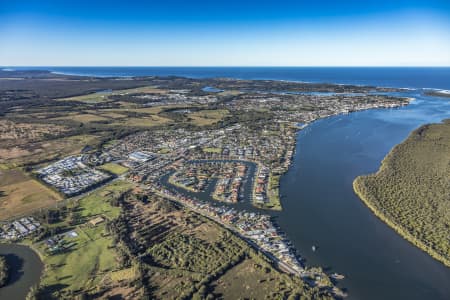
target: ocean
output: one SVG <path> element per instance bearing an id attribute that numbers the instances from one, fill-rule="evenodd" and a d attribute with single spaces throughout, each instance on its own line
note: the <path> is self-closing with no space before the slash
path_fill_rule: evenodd
<path id="1" fill-rule="evenodd" d="M 0 67 L 9 69 L 26 70 L 47 70 L 58 73 L 77 75 L 83 75 L 105 77 L 155 76 L 178 76 L 194 78 L 200 78 L 223 77 L 243 79 L 263 79 L 295 81 L 346 84 L 369 85 L 387 87 L 416 88 L 450 89 L 450 67 L 68 67 L 59 67 L 43 66 L 41 67 Z"/>

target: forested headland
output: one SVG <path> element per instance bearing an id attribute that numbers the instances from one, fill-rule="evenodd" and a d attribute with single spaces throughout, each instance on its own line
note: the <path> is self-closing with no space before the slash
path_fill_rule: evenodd
<path id="1" fill-rule="evenodd" d="M 425 125 L 412 132 L 404 142 L 396 146 L 384 159 L 378 173 L 357 177 L 353 184 L 356 193 L 375 214 L 405 238 L 446 265 L 450 267 L 450 119 L 442 123 Z"/>

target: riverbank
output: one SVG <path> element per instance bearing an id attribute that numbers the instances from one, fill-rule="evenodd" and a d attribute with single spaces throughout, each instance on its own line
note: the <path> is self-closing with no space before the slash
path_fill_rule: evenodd
<path id="1" fill-rule="evenodd" d="M 9 275 L 9 265 L 6 260 L 5 257 L 6 256 L 0 255 L 0 288 L 6 285 L 8 281 Z"/>
<path id="2" fill-rule="evenodd" d="M 446 177 L 449 171 L 447 166 L 449 162 L 448 153 L 450 146 L 450 121 L 439 124 L 425 125 L 412 132 L 406 140 L 393 148 L 383 160 L 379 169 L 375 174 L 357 177 L 353 182 L 354 191 L 367 207 L 382 221 L 411 243 L 448 267 L 450 267 L 450 257 L 444 253 L 450 253 L 450 248 L 445 243 L 448 233 L 445 221 L 449 213 L 446 204 L 446 193 L 449 189 L 449 185 L 446 181 Z"/>
<path id="3" fill-rule="evenodd" d="M 7 284 L 4 287 L 0 288 L 0 299 L 25 299 L 31 288 L 38 285 L 44 272 L 44 264 L 40 257 L 40 254 L 31 247 L 27 245 L 15 244 L 0 244 L 0 255 L 4 255 L 9 265 L 9 276 Z"/>
<path id="4" fill-rule="evenodd" d="M 363 194 L 359 189 L 357 181 L 355 179 L 353 186 L 355 193 L 367 207 L 371 210 L 373 214 L 397 232 L 401 236 L 406 240 L 425 252 L 435 259 L 441 262 L 448 267 L 450 267 L 450 260 L 439 254 L 423 243 L 390 219 L 380 210 L 373 205 Z"/>
<path id="5" fill-rule="evenodd" d="M 347 294 L 334 285 L 330 278 L 319 268 L 305 269 L 300 261 L 302 259 L 291 246 L 289 241 L 280 233 L 279 228 L 272 223 L 269 216 L 237 212 L 232 209 L 221 207 L 212 207 L 203 202 L 174 193 L 166 189 L 162 188 L 152 190 L 158 195 L 168 200 L 178 204 L 210 220 L 231 232 L 239 238 L 244 241 L 252 248 L 266 257 L 270 261 L 281 271 L 301 279 L 312 288 L 317 287 L 327 290 L 333 294 L 336 298 L 345 298 Z"/>

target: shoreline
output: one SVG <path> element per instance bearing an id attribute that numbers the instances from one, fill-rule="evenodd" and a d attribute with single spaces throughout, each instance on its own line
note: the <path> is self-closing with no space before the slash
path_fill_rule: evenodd
<path id="1" fill-rule="evenodd" d="M 367 208 L 380 220 L 387 225 L 392 229 L 400 236 L 414 246 L 419 249 L 426 253 L 431 257 L 441 263 L 445 266 L 450 268 L 450 259 L 437 252 L 437 251 L 428 246 L 422 241 L 415 237 L 403 227 L 392 220 L 369 199 L 372 196 L 368 195 L 362 193 L 360 186 L 360 181 L 363 175 L 359 175 L 353 180 L 352 184 L 354 192 Z M 370 174 L 377 174 L 383 170 L 386 166 L 386 160 L 393 152 L 396 148 L 398 146 L 406 141 L 416 129 L 409 134 L 407 138 L 398 144 L 393 147 L 389 152 L 383 159 L 380 164 L 379 168 L 376 172 Z"/>
<path id="2" fill-rule="evenodd" d="M 34 253 L 39 260 L 42 265 L 42 267 L 41 271 L 39 275 L 39 278 L 36 283 L 32 284 L 27 291 L 26 295 L 28 295 L 30 292 L 34 287 L 38 287 L 42 281 L 45 273 L 48 267 L 44 260 L 43 254 L 35 248 L 32 244 L 33 243 L 27 243 L 23 241 L 15 242 L 10 242 L 3 240 L 0 243 L 0 244 L 6 247 L 10 246 L 15 247 L 20 246 L 18 247 L 23 247 L 30 251 Z M 9 282 L 8 284 L 0 288 L 0 291 L 2 288 L 6 288 L 10 286 Z M 20 282 L 20 278 L 18 282 Z M 13 253 L 15 252 L 10 252 Z"/>
<path id="3" fill-rule="evenodd" d="M 416 238 L 408 232 L 403 229 L 400 225 L 398 225 L 389 219 L 383 212 L 378 209 L 368 200 L 361 193 L 358 188 L 358 184 L 356 181 L 359 176 L 353 181 L 353 189 L 355 193 L 359 198 L 372 213 L 380 220 L 387 225 L 392 229 L 400 236 L 419 249 L 426 253 L 431 257 L 441 263 L 445 266 L 450 268 L 450 260 L 444 257 L 435 251 L 428 247 L 421 241 Z"/>
<path id="4" fill-rule="evenodd" d="M 370 87 L 384 89 L 395 89 L 411 91 L 412 90 L 450 90 L 450 87 L 417 87 L 409 86 L 399 87 L 386 83 L 386 85 L 380 84 L 371 84 L 368 79 L 365 83 L 350 80 L 349 82 L 341 83 L 324 80 L 319 80 L 313 81 L 306 79 L 299 80 L 289 79 L 263 78 L 247 78 L 228 76 L 209 76 L 179 75 L 160 75 L 156 74 L 134 75 L 102 74 L 75 72 L 69 72 L 50 70 L 49 68 L 111 68 L 126 69 L 124 68 L 139 69 L 147 68 L 164 69 L 178 69 L 182 68 L 191 69 L 212 69 L 216 68 L 229 69 L 234 69 L 238 68 L 245 69 L 261 69 L 265 68 L 274 69 L 321 69 L 325 68 L 346 69 L 365 69 L 369 68 L 376 69 L 383 68 L 387 69 L 391 68 L 396 69 L 409 69 L 414 68 L 418 69 L 437 68 L 449 68 L 447 67 L 363 67 L 341 67 L 343 66 L 332 67 L 312 66 L 314 67 L 300 66 L 223 66 L 52 66 L 0 66 L 0 71 L 7 72 L 22 71 L 46 71 L 54 75 L 75 76 L 86 77 L 131 79 L 135 77 L 167 77 L 172 76 L 190 79 L 215 79 L 219 78 L 239 80 L 266 80 L 305 84 L 326 84 L 340 86 Z"/>

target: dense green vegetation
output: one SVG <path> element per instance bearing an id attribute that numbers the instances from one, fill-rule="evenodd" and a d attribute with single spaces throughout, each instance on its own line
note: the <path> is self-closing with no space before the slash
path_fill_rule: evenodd
<path id="1" fill-rule="evenodd" d="M 120 217 L 107 224 L 107 231 L 112 234 L 118 259 L 124 267 L 134 266 L 138 274 L 132 286 L 141 289 L 141 299 L 235 299 L 239 298 L 258 299 L 317 299 L 331 299 L 328 287 L 310 287 L 301 279 L 278 271 L 267 257 L 252 248 L 245 242 L 230 232 L 206 218 L 184 209 L 173 203 L 154 195 L 149 196 L 145 202 L 135 195 L 129 194 L 123 200 L 123 209 Z M 236 276 L 248 279 L 240 279 L 236 280 Z M 241 283 L 245 283 L 244 289 Z"/>
<path id="2" fill-rule="evenodd" d="M 9 274 L 9 268 L 7 263 L 5 257 L 0 255 L 0 287 L 1 287 L 5 286 L 8 280 Z"/>
<path id="3" fill-rule="evenodd" d="M 376 174 L 358 177 L 354 182 L 355 191 L 374 213 L 408 240 L 448 266 L 450 266 L 450 127 L 450 119 L 442 124 L 436 124 L 426 125 L 414 131 L 406 141 L 395 147 L 384 160 L 380 169 Z"/>

